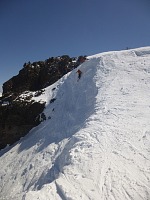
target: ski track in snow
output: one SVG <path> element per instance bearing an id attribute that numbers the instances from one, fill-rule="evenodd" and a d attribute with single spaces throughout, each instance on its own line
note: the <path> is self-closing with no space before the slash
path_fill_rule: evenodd
<path id="1" fill-rule="evenodd" d="M 83 74 L 80 80 L 77 83 L 77 78 L 76 69 L 66 75 L 56 83 L 46 89 L 44 94 L 37 98 L 47 101 L 45 112 L 46 117 L 52 117 L 30 131 L 28 135 L 23 138 L 16 144 L 1 151 L 0 190 L 1 191 L 0 200 L 60 200 L 149 200 L 150 198 L 150 106 L 150 47 L 146 47 L 126 51 L 102 53 L 94 56 L 90 56 L 88 61 L 79 66 Z M 54 103 L 49 104 L 50 99 L 57 98 Z"/>

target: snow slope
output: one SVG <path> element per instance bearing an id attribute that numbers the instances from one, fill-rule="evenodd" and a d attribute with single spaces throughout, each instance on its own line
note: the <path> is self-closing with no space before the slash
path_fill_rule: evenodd
<path id="1" fill-rule="evenodd" d="M 81 79 L 77 81 L 76 69 L 66 75 L 55 84 L 45 89 L 45 93 L 38 97 L 33 97 L 38 101 L 42 100 L 47 101 L 45 112 L 47 119 L 38 126 L 31 130 L 27 136 L 23 138 L 17 143 L 13 147 L 9 147 L 1 151 L 0 166 L 0 200 L 81 200 L 150 200 L 150 99 L 150 47 L 136 49 L 117 52 L 103 53 L 88 57 L 90 59 L 78 67 L 83 73 Z M 53 103 L 49 103 L 51 99 L 56 99 Z"/>

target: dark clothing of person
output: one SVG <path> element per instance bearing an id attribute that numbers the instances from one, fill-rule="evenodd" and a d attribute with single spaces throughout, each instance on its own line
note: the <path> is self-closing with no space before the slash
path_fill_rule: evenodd
<path id="1" fill-rule="evenodd" d="M 82 74 L 81 70 L 79 70 L 75 73 L 78 73 L 78 79 L 82 78 L 81 77 L 81 73 Z"/>

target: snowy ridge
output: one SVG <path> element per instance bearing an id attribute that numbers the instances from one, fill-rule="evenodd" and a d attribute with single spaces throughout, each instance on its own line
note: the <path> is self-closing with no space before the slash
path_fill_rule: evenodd
<path id="1" fill-rule="evenodd" d="M 150 47 L 136 49 L 117 52 L 110 52 L 89 56 L 89 60 L 79 66 L 80 70 L 84 73 L 78 82 L 77 79 L 76 69 L 66 75 L 53 85 L 45 89 L 45 93 L 38 97 L 34 97 L 34 100 L 47 102 L 46 107 L 44 112 L 47 119 L 38 126 L 31 130 L 29 134 L 13 146 L 1 151 L 0 166 L 0 194 L 0 199 L 25 200 L 86 200 L 150 200 L 150 107 L 149 100 L 150 96 Z M 55 99 L 53 103 L 49 103 L 51 99 Z"/>

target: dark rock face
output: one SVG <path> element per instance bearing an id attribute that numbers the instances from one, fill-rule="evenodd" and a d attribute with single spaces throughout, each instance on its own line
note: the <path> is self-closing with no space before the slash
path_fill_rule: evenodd
<path id="1" fill-rule="evenodd" d="M 20 70 L 18 75 L 13 77 L 9 80 L 3 84 L 3 95 L 0 99 L 0 149 L 4 148 L 8 144 L 12 144 L 19 140 L 19 139 L 27 134 L 32 128 L 36 126 L 40 123 L 40 119 L 45 106 L 45 103 L 30 101 L 31 96 L 29 96 L 23 100 L 18 96 L 26 91 L 36 91 L 35 96 L 39 96 L 43 92 L 43 88 L 44 88 L 54 83 L 64 75 L 72 70 L 85 61 L 86 57 L 85 56 L 81 56 L 77 58 L 71 58 L 65 55 L 61 57 L 55 57 L 57 58 L 52 57 L 44 61 L 40 61 L 31 63 L 29 62 L 24 64 L 22 69 Z M 42 118 L 45 120 L 45 117 Z"/>
<path id="2" fill-rule="evenodd" d="M 18 75 L 12 78 L 3 84 L 3 94 L 4 96 L 12 93 L 15 94 L 15 93 L 19 94 L 27 90 L 32 91 L 36 91 L 44 88 L 56 82 L 57 80 L 70 71 L 75 68 L 83 62 L 84 62 L 85 58 L 84 56 L 80 56 L 78 59 L 74 58 L 70 58 L 69 56 L 65 55 L 61 57 L 52 58 L 54 57 L 48 59 L 44 61 L 40 61 L 32 63 L 26 63 L 23 65 L 23 69 L 20 70 Z"/>
<path id="3" fill-rule="evenodd" d="M 0 149 L 4 148 L 7 144 L 12 144 L 17 141 L 26 134 L 34 127 L 40 123 L 40 122 L 38 119 L 38 115 L 43 111 L 44 107 L 45 104 L 43 104 L 36 102 L 31 103 L 23 102 L 15 102 L 15 100 L 12 104 L 3 106 L 0 106 L 0 139 L 1 137 L 0 144 Z"/>

